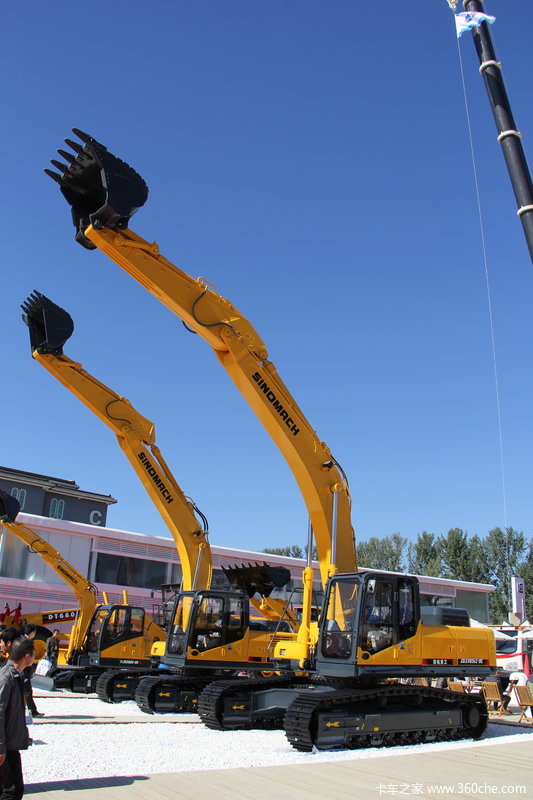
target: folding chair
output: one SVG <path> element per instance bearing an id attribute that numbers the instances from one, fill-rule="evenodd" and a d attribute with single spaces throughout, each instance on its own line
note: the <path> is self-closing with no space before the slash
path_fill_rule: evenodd
<path id="1" fill-rule="evenodd" d="M 464 686 L 461 681 L 449 681 L 448 684 L 448 690 L 458 693 L 465 693 L 465 689 Z"/>
<path id="2" fill-rule="evenodd" d="M 524 719 L 526 719 L 526 713 L 529 707 L 533 716 L 533 696 L 529 687 L 527 686 L 513 686 L 518 700 L 518 704 L 521 710 L 521 715 L 518 721 L 520 722 Z M 533 718 L 526 721 L 533 722 Z"/>
<path id="3" fill-rule="evenodd" d="M 504 702 L 498 686 L 496 682 L 488 682 L 484 681 L 482 684 L 482 691 L 487 703 L 487 706 L 490 710 L 490 703 L 496 703 L 497 705 L 494 712 L 499 716 L 512 713 L 504 708 Z"/>

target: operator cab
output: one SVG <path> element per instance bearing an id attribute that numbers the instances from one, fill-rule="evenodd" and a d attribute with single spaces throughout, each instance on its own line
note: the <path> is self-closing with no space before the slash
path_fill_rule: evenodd
<path id="1" fill-rule="evenodd" d="M 249 599 L 240 591 L 200 591 L 181 593 L 176 600 L 172 622 L 168 634 L 166 656 L 183 664 L 186 660 L 189 647 L 192 655 L 229 644 L 243 638 L 249 625 Z"/>
<path id="2" fill-rule="evenodd" d="M 357 665 L 357 648 L 361 649 L 363 662 L 384 649 L 415 635 L 420 618 L 418 582 L 415 577 L 374 573 L 361 573 L 335 576 L 330 580 L 320 624 L 320 634 L 317 649 L 317 663 L 325 674 L 348 676 L 361 672 Z"/>
<path id="3" fill-rule="evenodd" d="M 87 634 L 85 650 L 86 654 L 85 659 L 87 664 L 105 665 L 108 657 L 113 657 L 112 663 L 116 662 L 117 657 L 131 662 L 140 663 L 145 660 L 142 642 L 145 622 L 145 613 L 143 608 L 123 605 L 102 605 L 95 611 Z"/>

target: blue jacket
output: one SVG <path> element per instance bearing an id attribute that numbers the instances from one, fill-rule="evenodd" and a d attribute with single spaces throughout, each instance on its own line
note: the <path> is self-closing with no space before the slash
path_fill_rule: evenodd
<path id="1" fill-rule="evenodd" d="M 7 750 L 24 750 L 28 748 L 29 744 L 28 730 L 25 723 L 25 708 L 23 694 L 23 677 L 10 660 L 7 665 L 0 671 L 0 754 L 5 754 Z"/>

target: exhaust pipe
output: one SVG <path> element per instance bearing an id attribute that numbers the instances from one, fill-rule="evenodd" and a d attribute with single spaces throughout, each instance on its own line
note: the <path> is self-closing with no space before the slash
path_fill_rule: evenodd
<path id="1" fill-rule="evenodd" d="M 73 333 L 74 325 L 72 318 L 66 311 L 55 304 L 44 295 L 34 290 L 21 306 L 23 313 L 22 318 L 29 329 L 32 352 L 36 351 L 43 354 L 47 353 L 61 356 L 63 352 L 63 346 Z"/>
<path id="2" fill-rule="evenodd" d="M 0 522 L 14 522 L 20 510 L 20 505 L 17 499 L 0 490 Z"/>
<path id="3" fill-rule="evenodd" d="M 60 172 L 44 169 L 45 173 L 59 184 L 62 193 L 71 207 L 73 222 L 77 232 L 75 237 L 77 242 L 88 249 L 95 249 L 95 245 L 83 235 L 87 227 L 91 224 L 96 228 L 127 228 L 130 217 L 147 201 L 148 187 L 140 175 L 126 163 L 108 151 L 106 147 L 80 129 L 72 128 L 73 133 L 82 141 L 82 145 L 70 139 L 65 139 L 66 144 L 74 151 L 75 156 L 65 150 L 59 149 L 58 153 L 67 163 L 51 159 L 51 163 Z"/>

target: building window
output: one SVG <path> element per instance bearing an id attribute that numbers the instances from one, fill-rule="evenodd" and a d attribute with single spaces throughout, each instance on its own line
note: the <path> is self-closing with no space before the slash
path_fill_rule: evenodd
<path id="1" fill-rule="evenodd" d="M 64 506 L 65 504 L 63 499 L 59 500 L 55 498 L 51 500 L 50 507 L 50 518 L 62 519 L 64 514 Z"/>
<path id="2" fill-rule="evenodd" d="M 102 553 L 96 553 L 95 582 L 142 588 L 159 589 L 161 585 L 167 582 L 167 566 L 166 562 L 151 561 L 142 559 Z"/>
<path id="3" fill-rule="evenodd" d="M 467 610 L 471 618 L 479 622 L 486 623 L 490 621 L 488 602 L 488 593 L 469 590 L 457 589 L 456 596 L 456 606 Z"/>
<path id="4" fill-rule="evenodd" d="M 230 583 L 222 570 L 214 569 L 212 572 L 211 588 L 217 588 L 230 589 Z"/>
<path id="5" fill-rule="evenodd" d="M 20 510 L 24 510 L 25 503 L 26 497 L 26 490 L 24 489 L 12 488 L 11 492 L 11 496 L 15 498 L 19 502 Z"/>

